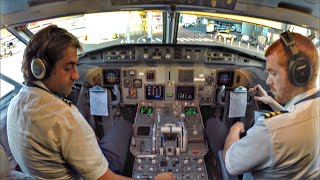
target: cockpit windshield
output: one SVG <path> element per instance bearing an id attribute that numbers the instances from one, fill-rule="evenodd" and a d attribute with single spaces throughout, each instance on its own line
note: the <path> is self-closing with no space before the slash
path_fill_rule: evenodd
<path id="1" fill-rule="evenodd" d="M 143 10 L 139 11 L 123 11 L 85 14 L 49 19 L 30 23 L 26 26 L 33 34 L 52 23 L 66 29 L 78 37 L 83 45 L 85 51 L 87 52 L 114 45 L 125 44 L 161 44 L 166 43 L 208 45 L 214 45 L 225 46 L 263 57 L 264 52 L 270 44 L 279 38 L 279 34 L 285 29 L 290 29 L 291 31 L 298 32 L 306 36 L 315 36 L 315 31 L 299 26 L 264 19 L 228 14 L 191 11 L 176 12 L 175 15 L 163 11 L 155 10 Z M 174 34 L 169 37 L 168 34 Z"/>
<path id="2" fill-rule="evenodd" d="M 51 19 L 27 24 L 27 26 L 33 34 L 41 29 L 51 24 L 55 24 L 66 29 L 77 37 L 78 37 L 83 46 L 85 51 L 90 51 L 113 45 L 124 44 L 154 43 L 162 43 L 163 33 L 163 22 L 162 13 L 159 11 L 121 11 L 117 12 L 95 13 Z"/>

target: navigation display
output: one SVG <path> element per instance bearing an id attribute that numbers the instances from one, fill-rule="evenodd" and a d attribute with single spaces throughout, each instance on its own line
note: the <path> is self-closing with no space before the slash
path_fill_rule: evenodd
<path id="1" fill-rule="evenodd" d="M 197 115 L 198 113 L 196 107 L 185 107 L 184 110 L 185 110 L 185 114 L 188 115 Z"/>
<path id="2" fill-rule="evenodd" d="M 228 87 L 231 87 L 233 84 L 234 72 L 218 72 L 218 76 L 217 83 L 218 86 L 224 85 Z"/>
<path id="3" fill-rule="evenodd" d="M 164 98 L 164 85 L 146 85 L 145 87 L 146 99 L 149 100 L 163 100 Z"/>
<path id="4" fill-rule="evenodd" d="M 103 76 L 105 85 L 106 84 L 120 84 L 120 70 L 116 69 L 118 70 L 111 69 L 113 70 L 103 70 Z"/>
<path id="5" fill-rule="evenodd" d="M 176 89 L 176 99 L 179 100 L 193 100 L 194 98 L 195 91 L 195 87 L 193 86 L 177 86 Z"/>

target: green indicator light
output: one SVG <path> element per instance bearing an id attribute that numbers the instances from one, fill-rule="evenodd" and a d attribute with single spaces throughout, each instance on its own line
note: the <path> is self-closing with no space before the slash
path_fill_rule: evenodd
<path id="1" fill-rule="evenodd" d="M 166 93 L 166 96 L 169 97 L 173 97 L 173 93 Z"/>
<path id="2" fill-rule="evenodd" d="M 153 107 L 147 106 L 144 106 L 140 107 L 140 114 L 144 114 L 151 115 L 153 114 Z"/>
<path id="3" fill-rule="evenodd" d="M 185 114 L 188 115 L 197 115 L 198 114 L 197 111 L 196 107 L 185 107 Z"/>

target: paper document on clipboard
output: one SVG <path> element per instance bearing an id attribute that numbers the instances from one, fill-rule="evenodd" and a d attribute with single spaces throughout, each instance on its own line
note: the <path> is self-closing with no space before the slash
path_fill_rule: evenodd
<path id="1" fill-rule="evenodd" d="M 89 89 L 90 97 L 90 109 L 91 115 L 104 116 L 108 116 L 108 92 L 104 88 L 97 86 L 95 86 Z"/>
<path id="2" fill-rule="evenodd" d="M 245 117 L 246 110 L 247 104 L 247 91 L 245 87 L 240 86 L 230 93 L 230 101 L 229 114 L 229 118 L 240 117 Z"/>

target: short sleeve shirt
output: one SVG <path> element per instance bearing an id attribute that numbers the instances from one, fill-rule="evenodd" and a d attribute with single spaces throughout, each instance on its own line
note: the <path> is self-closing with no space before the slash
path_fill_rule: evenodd
<path id="1" fill-rule="evenodd" d="M 230 146 L 226 153 L 225 162 L 227 170 L 232 174 L 241 174 L 249 172 L 257 179 L 311 179 L 319 176 L 320 163 L 319 156 L 319 109 L 320 97 L 296 104 L 301 100 L 316 93 L 316 88 L 297 96 L 287 103 L 285 107 L 289 112 L 265 119 L 262 115 L 253 127 L 248 130 L 246 136 L 241 139 Z"/>
<path id="2" fill-rule="evenodd" d="M 9 143 L 10 148 L 14 157 L 24 172 L 38 179 L 77 179 L 81 176 L 86 179 L 96 179 L 102 176 L 108 170 L 108 163 L 100 149 L 94 132 L 90 126 L 75 106 L 66 103 L 51 93 L 37 87 L 26 87 L 22 88 L 18 94 L 11 100 L 7 114 L 7 127 Z M 45 85 L 40 83 L 41 87 Z"/>

